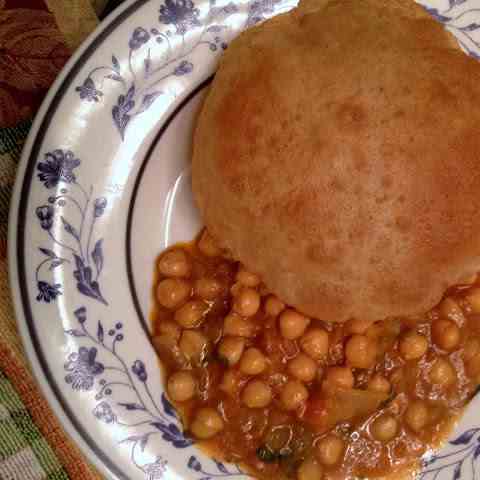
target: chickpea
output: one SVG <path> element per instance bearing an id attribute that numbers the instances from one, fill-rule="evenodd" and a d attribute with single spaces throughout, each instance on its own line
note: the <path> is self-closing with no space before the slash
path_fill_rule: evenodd
<path id="1" fill-rule="evenodd" d="M 470 305 L 473 312 L 474 313 L 480 313 L 480 288 L 476 287 L 469 290 L 468 295 L 467 293 L 466 299 Z"/>
<path id="2" fill-rule="evenodd" d="M 420 358 L 427 352 L 428 348 L 428 341 L 424 336 L 417 333 L 413 331 L 408 331 L 401 339 L 399 345 L 399 349 L 400 353 L 405 360 L 416 360 Z"/>
<path id="3" fill-rule="evenodd" d="M 480 288 L 479 289 L 478 287 L 470 289 L 466 298 L 468 302 L 469 303 L 473 313 L 480 313 Z"/>
<path id="4" fill-rule="evenodd" d="M 429 374 L 429 378 L 433 385 L 437 385 L 444 388 L 449 386 L 456 382 L 456 372 L 451 364 L 448 359 L 440 357 L 433 364 L 430 369 Z"/>
<path id="5" fill-rule="evenodd" d="M 196 386 L 196 382 L 191 372 L 187 371 L 179 371 L 174 373 L 169 377 L 167 385 L 167 390 L 170 397 L 173 401 L 184 402 L 191 399 L 195 394 Z"/>
<path id="6" fill-rule="evenodd" d="M 281 393 L 280 398 L 282 404 L 285 409 L 291 411 L 296 410 L 305 403 L 308 398 L 309 394 L 308 390 L 301 382 L 294 380 L 287 382 L 284 386 Z"/>
<path id="7" fill-rule="evenodd" d="M 345 327 L 345 331 L 351 334 L 364 334 L 368 329 L 374 322 L 370 320 L 352 318 L 346 322 Z"/>
<path id="8" fill-rule="evenodd" d="M 266 300 L 264 305 L 265 313 L 270 316 L 275 317 L 276 317 L 285 309 L 285 305 L 279 298 L 274 295 L 269 295 Z"/>
<path id="9" fill-rule="evenodd" d="M 224 429 L 224 422 L 221 416 L 215 409 L 207 407 L 208 408 L 202 408 L 197 411 L 194 419 L 190 426 L 190 429 L 194 436 L 200 439 L 210 439 Z"/>
<path id="10" fill-rule="evenodd" d="M 440 313 L 445 317 L 453 319 L 464 319 L 463 311 L 456 301 L 450 297 L 446 297 L 440 304 L 439 309 Z"/>
<path id="11" fill-rule="evenodd" d="M 218 348 L 218 352 L 219 356 L 227 362 L 229 366 L 233 366 L 239 361 L 242 356 L 244 350 L 245 344 L 245 339 L 241 337 L 226 337 L 222 339 Z"/>
<path id="12" fill-rule="evenodd" d="M 364 335 L 354 334 L 347 342 L 345 349 L 346 360 L 349 365 L 355 368 L 362 368 L 364 369 L 369 368 L 374 365 L 377 353 L 377 348 L 376 341 Z"/>
<path id="13" fill-rule="evenodd" d="M 256 325 L 250 320 L 244 318 L 234 312 L 232 312 L 225 317 L 223 331 L 224 335 L 228 335 L 244 337 L 250 338 L 255 336 L 256 330 Z"/>
<path id="14" fill-rule="evenodd" d="M 161 358 L 165 358 L 168 362 L 182 368 L 188 366 L 188 360 L 180 349 L 178 344 L 178 340 L 164 335 L 158 335 L 152 337 L 151 341 L 154 348 L 157 353 Z"/>
<path id="15" fill-rule="evenodd" d="M 391 385 L 389 381 L 383 376 L 379 374 L 374 374 L 368 383 L 368 390 L 381 393 L 389 393 L 391 390 Z"/>
<path id="16" fill-rule="evenodd" d="M 478 378 L 480 374 L 480 353 L 476 353 L 478 354 L 472 356 L 465 361 L 465 366 L 467 375 L 476 381 L 478 381 Z"/>
<path id="17" fill-rule="evenodd" d="M 181 333 L 181 329 L 179 325 L 175 322 L 171 320 L 165 319 L 159 323 L 158 328 L 158 336 L 167 337 L 175 341 L 179 340 Z"/>
<path id="18" fill-rule="evenodd" d="M 256 290 L 247 287 L 241 289 L 236 297 L 235 296 L 233 307 L 233 311 L 244 317 L 248 317 L 252 316 L 256 314 L 260 306 L 260 296 Z"/>
<path id="19" fill-rule="evenodd" d="M 300 347 L 303 351 L 313 359 L 319 361 L 326 358 L 329 348 L 329 336 L 326 330 L 322 328 L 310 328 L 307 332 L 303 334 L 299 341 Z"/>
<path id="20" fill-rule="evenodd" d="M 156 297 L 159 303 L 166 308 L 171 309 L 176 309 L 185 303 L 191 295 L 191 286 L 189 282 L 183 279 L 167 278 L 158 283 L 156 291 Z"/>
<path id="21" fill-rule="evenodd" d="M 296 378 L 296 379 L 307 383 L 313 381 L 316 375 L 317 368 L 317 364 L 307 355 L 303 353 L 299 353 L 296 357 L 288 362 L 287 366 L 287 370 L 289 374 Z"/>
<path id="22" fill-rule="evenodd" d="M 221 391 L 225 392 L 228 395 L 232 397 L 237 397 L 240 386 L 241 376 L 240 372 L 236 370 L 227 370 L 223 375 L 221 383 L 219 387 Z"/>
<path id="23" fill-rule="evenodd" d="M 158 269 L 161 274 L 168 277 L 185 277 L 189 275 L 191 270 L 191 265 L 186 253 L 182 250 L 178 249 L 173 249 L 164 253 L 161 257 L 158 263 Z"/>
<path id="24" fill-rule="evenodd" d="M 417 400 L 410 403 L 405 413 L 405 421 L 408 427 L 413 431 L 417 433 L 421 431 L 427 424 L 429 420 L 429 414 L 428 409 L 426 405 L 423 401 Z"/>
<path id="25" fill-rule="evenodd" d="M 204 300 L 214 300 L 220 296 L 223 292 L 223 286 L 221 282 L 217 279 L 209 277 L 203 277 L 196 280 L 194 286 L 194 294 Z"/>
<path id="26" fill-rule="evenodd" d="M 206 355 L 208 347 L 208 340 L 201 332 L 194 330 L 185 330 L 182 334 L 179 343 L 179 347 L 182 353 L 189 359 L 198 362 Z"/>
<path id="27" fill-rule="evenodd" d="M 437 346 L 444 350 L 450 351 L 455 349 L 459 345 L 460 341 L 460 329 L 453 321 L 444 319 L 436 319 L 432 324 L 432 338 Z"/>
<path id="28" fill-rule="evenodd" d="M 310 323 L 310 319 L 307 317 L 292 309 L 287 309 L 280 314 L 279 322 L 280 330 L 283 337 L 289 340 L 294 340 L 302 336 Z"/>
<path id="29" fill-rule="evenodd" d="M 244 353 L 241 358 L 239 368 L 242 373 L 246 375 L 257 375 L 261 373 L 266 369 L 267 365 L 267 359 L 259 349 L 255 348 L 248 348 Z"/>
<path id="30" fill-rule="evenodd" d="M 259 285 L 260 284 L 260 280 L 259 276 L 253 273 L 248 271 L 242 266 L 241 265 L 236 275 L 236 281 L 246 287 L 255 287 Z"/>
<path id="31" fill-rule="evenodd" d="M 330 434 L 320 440 L 317 446 L 317 456 L 322 464 L 328 466 L 332 466 L 338 463 L 342 459 L 345 449 L 345 444 L 343 440 L 334 434 Z"/>
<path id="32" fill-rule="evenodd" d="M 371 432 L 374 438 L 379 441 L 383 442 L 387 442 L 393 439 L 397 435 L 398 427 L 398 422 L 391 414 L 385 414 L 380 416 L 372 423 L 371 428 Z"/>
<path id="33" fill-rule="evenodd" d="M 252 408 L 263 408 L 269 405 L 272 400 L 272 391 L 270 387 L 264 382 L 259 380 L 253 380 L 247 384 L 242 393 L 242 401 L 247 407 Z"/>
<path id="34" fill-rule="evenodd" d="M 340 367 L 337 366 L 333 367 L 329 367 L 326 372 L 326 382 L 337 387 L 345 389 L 352 389 L 354 385 L 354 377 L 351 368 L 347 367 Z"/>
<path id="35" fill-rule="evenodd" d="M 403 388 L 402 386 L 405 382 L 405 373 L 403 368 L 399 367 L 390 373 L 390 378 L 389 378 L 391 383 L 397 391 L 399 388 Z"/>
<path id="36" fill-rule="evenodd" d="M 236 297 L 244 287 L 243 285 L 237 282 L 233 284 L 230 289 L 230 292 L 233 297 Z"/>
<path id="37" fill-rule="evenodd" d="M 185 328 L 195 328 L 201 325 L 205 319 L 205 315 L 208 309 L 208 305 L 202 301 L 194 300 L 188 302 L 175 312 L 174 318 L 176 322 L 180 325 Z"/>
<path id="38" fill-rule="evenodd" d="M 323 469 L 321 465 L 313 458 L 306 458 L 300 465 L 297 470 L 297 480 L 320 480 L 323 475 Z"/>
<path id="39" fill-rule="evenodd" d="M 215 257 L 221 255 L 222 251 L 216 244 L 214 240 L 206 229 L 204 229 L 199 240 L 197 245 L 201 253 L 209 257 Z"/>

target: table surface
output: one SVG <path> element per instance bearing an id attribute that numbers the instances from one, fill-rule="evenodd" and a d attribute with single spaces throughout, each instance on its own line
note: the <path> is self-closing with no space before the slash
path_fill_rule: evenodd
<path id="1" fill-rule="evenodd" d="M 8 209 L 16 171 L 22 148 L 36 111 L 52 82 L 73 51 L 98 23 L 99 19 L 120 4 L 122 0 L 68 0 L 69 9 L 65 9 L 65 0 L 0 0 L 0 480 L 94 480 L 103 478 L 89 464 L 63 430 L 38 389 L 29 369 L 17 331 L 8 285 L 7 242 Z"/>

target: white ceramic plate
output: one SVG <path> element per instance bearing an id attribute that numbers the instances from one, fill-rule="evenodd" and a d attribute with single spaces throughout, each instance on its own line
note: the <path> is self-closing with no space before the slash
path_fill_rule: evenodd
<path id="1" fill-rule="evenodd" d="M 295 6 L 296 0 L 193 0 L 138 0 L 126 2 L 97 29 L 69 62 L 50 91 L 36 119 L 26 145 L 19 170 L 10 219 L 10 275 L 17 316 L 27 353 L 44 394 L 72 437 L 96 466 L 111 479 L 204 479 L 245 476 L 236 466 L 221 464 L 203 455 L 181 431 L 181 425 L 165 397 L 156 357 L 148 339 L 151 282 L 155 258 L 162 249 L 177 241 L 191 239 L 201 224 L 191 196 L 189 167 L 193 121 L 221 52 L 242 29 Z M 480 400 L 475 398 L 457 431 L 443 452 L 426 460 L 422 480 L 475 479 L 480 473 L 480 420 L 476 414 Z M 480 0 L 430 0 L 429 11 L 457 36 L 463 48 L 473 55 L 480 55 Z"/>

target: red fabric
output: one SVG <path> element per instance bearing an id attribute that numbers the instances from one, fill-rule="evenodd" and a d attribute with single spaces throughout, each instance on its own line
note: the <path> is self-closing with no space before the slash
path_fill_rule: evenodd
<path id="1" fill-rule="evenodd" d="M 0 0 L 0 127 L 13 126 L 22 120 L 33 116 L 50 85 L 68 58 L 70 53 L 56 25 L 54 17 L 48 10 L 43 0 Z"/>

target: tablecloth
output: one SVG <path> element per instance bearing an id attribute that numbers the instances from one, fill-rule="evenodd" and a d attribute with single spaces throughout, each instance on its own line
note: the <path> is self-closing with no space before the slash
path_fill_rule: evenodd
<path id="1" fill-rule="evenodd" d="M 73 51 L 98 23 L 97 14 L 104 10 L 107 0 L 0 0 L 0 480 L 62 480 L 67 479 L 90 480 L 103 478 L 89 464 L 63 430 L 38 389 L 28 366 L 18 334 L 8 287 L 7 244 L 8 209 L 13 186 L 16 167 L 33 117 L 49 86 Z"/>

